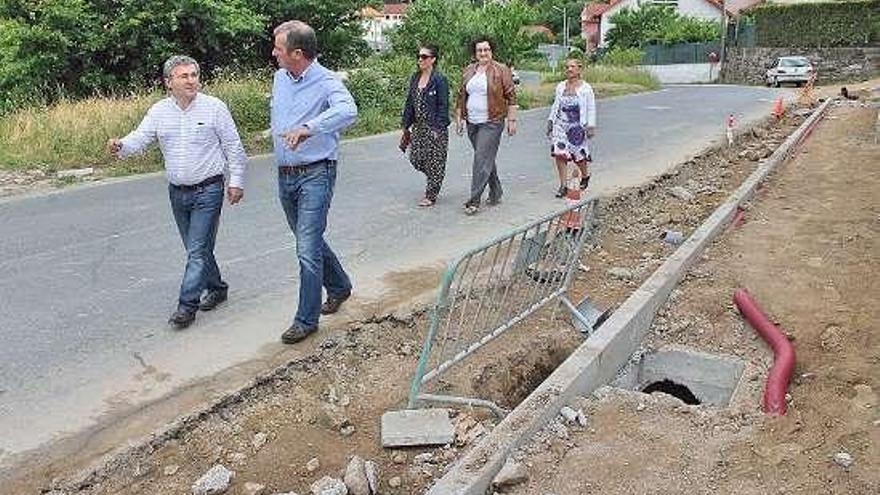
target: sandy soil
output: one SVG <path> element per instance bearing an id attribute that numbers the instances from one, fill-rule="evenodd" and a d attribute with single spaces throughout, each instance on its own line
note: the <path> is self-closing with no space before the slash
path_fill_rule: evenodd
<path id="1" fill-rule="evenodd" d="M 237 472 L 228 494 L 242 494 L 246 481 L 264 484 L 266 494 L 293 490 L 300 494 L 309 493 L 309 484 L 325 475 L 338 476 L 352 454 L 372 460 L 379 464 L 382 494 L 420 494 L 471 444 L 492 427 L 496 418 L 479 411 L 461 410 L 454 419 L 460 433 L 454 445 L 438 449 L 382 449 L 379 444 L 379 418 L 386 410 L 402 408 L 427 325 L 425 315 L 357 323 L 341 336 L 323 340 L 314 354 L 288 365 L 256 387 L 187 424 L 179 433 L 149 449 L 117 459 L 109 468 L 83 486 L 67 487 L 66 494 L 188 494 L 191 483 L 218 462 Z M 659 234 L 670 228 L 689 234 L 804 118 L 796 115 L 745 136 L 736 147 L 699 156 L 653 182 L 603 202 L 597 243 L 586 250 L 582 261 L 588 270 L 579 272 L 573 287 L 574 298 L 589 293 L 600 305 L 612 308 L 620 303 L 676 248 L 659 240 Z M 565 319 L 552 319 L 550 310 L 537 314 L 467 361 L 466 373 L 448 378 L 448 386 L 459 392 L 492 399 L 511 407 L 521 400 L 583 340 Z M 0 493 L 23 494 L 63 486 L 72 473 L 70 459 L 48 464 L 0 487 Z M 620 439 L 615 412 L 624 410 L 618 403 L 609 402 L 608 422 L 602 424 L 600 402 L 590 400 L 581 406 L 590 411 L 592 428 L 609 441 Z M 562 476 L 571 439 L 558 457 L 530 460 L 547 475 Z M 618 460 L 607 450 L 591 462 L 613 466 Z M 676 185 L 694 194 L 691 200 L 681 200 L 669 193 Z M 730 462 L 747 462 L 751 451 L 731 451 Z M 732 464 L 727 476 L 740 472 L 753 475 L 744 465 Z M 573 489 L 557 493 L 586 493 L 577 479 Z M 530 493 L 546 493 L 547 481 Z M 607 471 L 608 483 L 616 485 L 613 476 L 615 468 Z M 670 450 L 670 465 L 682 456 Z M 669 478 L 675 480 L 680 471 L 670 467 Z M 596 471 L 579 466 L 573 469 L 579 473 Z M 729 421 L 751 417 L 743 412 Z M 757 286 L 753 290 L 760 299 L 765 295 Z M 853 452 L 860 466 L 862 453 Z M 746 342 L 759 349 L 754 339 Z M 855 133 L 845 139 L 859 139 Z M 394 478 L 401 484 L 391 487 Z"/>
<path id="2" fill-rule="evenodd" d="M 515 456 L 526 465 L 531 479 L 504 493 L 525 494 L 737 493 L 742 494 L 792 493 L 880 494 L 880 414 L 877 392 L 880 382 L 880 344 L 878 340 L 880 232 L 880 147 L 877 143 L 877 109 L 846 105 L 834 108 L 796 159 L 784 164 L 747 211 L 745 225 L 719 239 L 681 285 L 655 321 L 645 345 L 645 352 L 671 344 L 739 358 L 748 365 L 730 407 L 690 406 L 666 394 L 645 394 L 606 387 L 573 405 L 587 413 L 587 427 L 568 425 L 558 419 Z M 798 358 L 786 417 L 771 418 L 760 412 L 763 381 L 773 356 L 741 318 L 731 302 L 734 289 L 745 286 L 794 342 Z M 854 460 L 848 468 L 833 459 L 844 452 Z"/>

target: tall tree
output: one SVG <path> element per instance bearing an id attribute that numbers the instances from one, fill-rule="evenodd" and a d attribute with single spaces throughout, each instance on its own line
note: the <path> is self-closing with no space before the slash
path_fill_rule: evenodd
<path id="1" fill-rule="evenodd" d="M 486 35 L 493 39 L 496 45 L 495 59 L 502 61 L 517 60 L 534 47 L 534 42 L 521 28 L 534 22 L 537 17 L 536 10 L 523 0 L 512 0 L 508 2 L 488 2 L 482 6 L 475 6 L 468 0 L 419 0 L 409 9 L 402 25 L 390 35 L 395 52 L 406 54 L 414 53 L 420 43 L 432 43 L 440 48 L 443 59 L 450 65 L 463 65 L 470 59 L 469 44 L 477 35 Z"/>

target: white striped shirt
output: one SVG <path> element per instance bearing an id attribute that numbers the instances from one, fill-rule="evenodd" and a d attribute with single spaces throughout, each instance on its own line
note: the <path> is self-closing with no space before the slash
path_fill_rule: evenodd
<path id="1" fill-rule="evenodd" d="M 123 145 L 120 156 L 124 158 L 141 152 L 157 139 L 165 162 L 166 175 L 170 183 L 177 185 L 189 185 L 196 184 L 210 177 L 222 174 L 229 170 L 229 187 L 243 188 L 247 158 L 235 124 L 225 103 L 214 97 L 199 92 L 186 110 L 182 110 L 171 96 L 160 100 L 151 107 L 137 129 L 130 133 L 121 140 Z"/>

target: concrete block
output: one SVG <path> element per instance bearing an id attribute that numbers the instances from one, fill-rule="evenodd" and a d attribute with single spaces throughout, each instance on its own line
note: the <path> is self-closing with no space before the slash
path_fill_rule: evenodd
<path id="1" fill-rule="evenodd" d="M 703 403 L 721 406 L 727 405 L 740 381 L 745 365 L 743 361 L 733 357 L 706 353 L 690 349 L 680 349 L 672 347 L 667 347 L 661 350 L 644 355 L 638 367 L 636 388 L 641 389 L 653 382 L 668 379 L 685 386 Z"/>
<path id="2" fill-rule="evenodd" d="M 429 445 L 443 445 L 451 443 L 454 438 L 454 428 L 449 418 L 449 413 L 447 409 L 410 409 L 412 410 L 391 411 L 384 413 L 381 419 L 381 434 L 383 447 L 395 447 Z"/>

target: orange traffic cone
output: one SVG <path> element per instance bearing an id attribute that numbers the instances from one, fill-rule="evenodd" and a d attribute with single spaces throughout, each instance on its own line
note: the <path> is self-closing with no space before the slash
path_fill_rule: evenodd
<path id="1" fill-rule="evenodd" d="M 774 105 L 772 114 L 779 120 L 784 116 L 785 111 L 783 101 L 783 97 L 779 96 Z"/>

